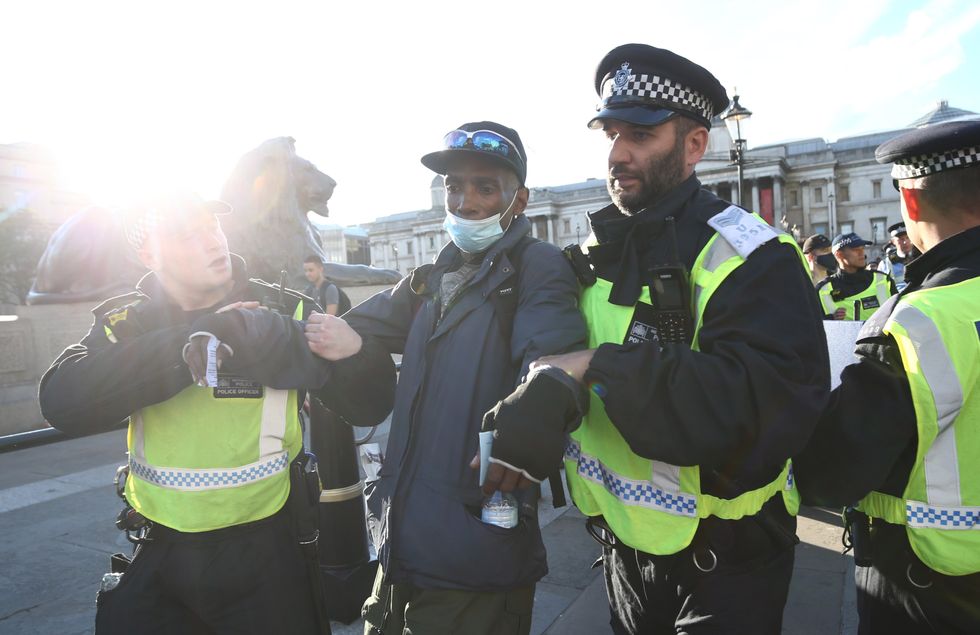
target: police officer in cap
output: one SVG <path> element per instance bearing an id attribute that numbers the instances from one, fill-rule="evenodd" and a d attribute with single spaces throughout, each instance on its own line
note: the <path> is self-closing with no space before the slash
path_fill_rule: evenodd
<path id="1" fill-rule="evenodd" d="M 897 290 L 901 291 L 906 286 L 905 277 L 905 265 L 920 254 L 908 237 L 905 222 L 901 221 L 888 227 L 890 239 L 890 245 L 878 266 L 878 270 L 891 276 L 895 283 Z"/>
<path id="2" fill-rule="evenodd" d="M 856 560 L 871 560 L 856 571 L 860 633 L 980 633 L 980 337 L 980 120 L 941 123 L 909 132 L 880 146 L 875 153 L 879 163 L 893 163 L 892 176 L 901 194 L 901 208 L 909 238 L 923 254 L 906 266 L 907 287 L 866 322 L 856 344 L 858 362 L 846 368 L 806 452 L 793 461 L 801 490 L 807 502 L 835 507 L 860 500 L 858 507 L 870 520 L 870 553 L 855 553 Z M 859 518 L 850 531 L 853 536 L 868 532 L 867 520 Z"/>
<path id="3" fill-rule="evenodd" d="M 301 550 L 298 517 L 314 507 L 320 490 L 303 479 L 291 483 L 292 466 L 305 458 L 298 414 L 304 389 L 320 388 L 330 378 L 327 366 L 309 350 L 300 320 L 307 318 L 314 304 L 298 294 L 248 277 L 244 261 L 229 251 L 219 216 L 232 212 L 228 205 L 185 192 L 147 198 L 129 214 L 125 234 L 140 260 L 150 270 L 133 293 L 108 300 L 93 310 L 95 321 L 88 335 L 60 355 L 40 381 L 40 404 L 43 415 L 54 427 L 73 434 L 104 431 L 129 417 L 128 471 L 123 494 L 131 508 L 121 529 L 148 530 L 118 585 L 98 594 L 97 634 L 248 633 L 329 633 L 319 593 L 315 553 Z M 352 387 L 337 387 L 350 400 L 378 403 L 375 422 L 384 418 L 391 401 Z M 346 413 L 345 402 L 334 399 L 337 408 Z M 386 384 L 394 385 L 393 371 Z"/>
<path id="4" fill-rule="evenodd" d="M 593 235 L 585 249 L 593 267 L 580 273 L 588 283 L 580 302 L 590 330 L 590 350 L 539 359 L 535 374 L 491 413 L 496 425 L 492 459 L 516 472 L 540 470 L 561 454 L 541 413 L 556 410 L 575 417 L 575 391 L 569 390 L 565 399 L 543 399 L 537 388 L 557 385 L 544 369 L 555 368 L 590 390 L 590 407 L 563 454 L 571 494 L 603 548 L 603 562 L 613 630 L 617 633 L 779 633 L 794 557 L 797 497 L 788 459 L 805 444 L 829 391 L 829 367 L 819 307 L 804 259 L 794 239 L 776 231 L 756 215 L 719 198 L 701 185 L 693 170 L 707 148 L 709 122 L 729 104 L 725 90 L 709 71 L 673 52 L 641 44 L 627 44 L 610 51 L 597 67 L 595 85 L 602 104 L 588 125 L 608 138 L 608 188 L 614 203 L 589 215 Z"/>
<path id="5" fill-rule="evenodd" d="M 871 271 L 866 268 L 865 246 L 872 244 L 853 232 L 839 235 L 832 241 L 831 250 L 838 264 L 838 270 L 819 283 L 816 288 L 822 304 L 826 319 L 864 321 L 891 296 L 897 293 L 894 283 L 888 275 L 879 271 Z"/>

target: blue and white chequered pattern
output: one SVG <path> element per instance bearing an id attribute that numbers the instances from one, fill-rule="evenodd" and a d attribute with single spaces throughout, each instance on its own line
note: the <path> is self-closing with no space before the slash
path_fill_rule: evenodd
<path id="1" fill-rule="evenodd" d="M 790 463 L 789 468 L 787 472 L 787 478 L 785 486 L 785 490 L 792 490 L 794 486 L 794 476 L 792 463 Z"/>
<path id="2" fill-rule="evenodd" d="M 282 452 L 271 459 L 237 468 L 205 469 L 158 468 L 141 463 L 132 458 L 130 460 L 131 473 L 143 480 L 165 488 L 192 491 L 237 487 L 267 478 L 284 470 L 288 462 L 288 452 Z"/>
<path id="3" fill-rule="evenodd" d="M 710 121 L 715 112 L 712 102 L 704 95 L 669 78 L 656 75 L 641 74 L 637 75 L 630 74 L 628 79 L 622 87 L 616 86 L 615 81 L 610 78 L 603 87 L 602 99 L 607 99 L 611 97 L 637 97 L 650 100 L 669 107 L 679 108 L 693 112 Z"/>
<path id="4" fill-rule="evenodd" d="M 980 507 L 938 507 L 915 501 L 906 501 L 906 510 L 907 524 L 911 527 L 950 529 L 980 529 Z"/>
<path id="5" fill-rule="evenodd" d="M 638 481 L 624 478 L 612 471 L 595 458 L 583 453 L 579 444 L 573 441 L 566 446 L 565 458 L 577 462 L 577 472 L 581 477 L 592 481 L 601 485 L 624 504 L 645 507 L 680 516 L 697 517 L 696 498 L 679 492 L 669 492 L 657 487 L 649 481 Z"/>

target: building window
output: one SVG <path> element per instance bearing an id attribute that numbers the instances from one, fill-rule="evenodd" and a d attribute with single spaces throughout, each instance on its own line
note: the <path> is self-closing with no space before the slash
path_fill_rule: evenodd
<path id="1" fill-rule="evenodd" d="M 853 222 L 841 222 L 840 225 L 840 233 L 843 234 L 854 233 L 854 226 Z"/>
<path id="2" fill-rule="evenodd" d="M 871 235 L 870 239 L 873 243 L 877 244 L 885 241 L 886 237 L 886 228 L 887 218 L 874 218 L 870 220 L 871 228 Z"/>
<path id="3" fill-rule="evenodd" d="M 430 234 L 428 238 L 429 249 L 434 251 L 435 247 L 435 240 L 434 235 Z"/>
<path id="4" fill-rule="evenodd" d="M 881 183 L 882 183 L 880 179 L 872 181 L 872 187 L 873 191 L 872 195 L 873 199 L 881 199 Z"/>
<path id="5" fill-rule="evenodd" d="M 789 196 L 789 207 L 799 207 L 799 194 L 798 190 L 789 190 L 788 194 Z"/>
<path id="6" fill-rule="evenodd" d="M 414 252 L 414 245 L 412 240 L 408 240 L 407 242 L 406 240 L 406 254 L 411 256 Z"/>
<path id="7" fill-rule="evenodd" d="M 571 233 L 570 219 L 564 219 L 563 222 L 563 234 L 567 235 Z"/>
<path id="8" fill-rule="evenodd" d="M 849 184 L 843 184 L 839 186 L 839 200 L 842 202 L 846 202 L 850 200 L 849 189 Z"/>
<path id="9" fill-rule="evenodd" d="M 811 228 L 814 234 L 822 234 L 826 236 L 828 231 L 828 227 L 827 223 L 814 223 Z"/>
<path id="10" fill-rule="evenodd" d="M 823 203 L 823 189 L 824 188 L 820 187 L 813 188 L 814 200 L 817 203 Z"/>

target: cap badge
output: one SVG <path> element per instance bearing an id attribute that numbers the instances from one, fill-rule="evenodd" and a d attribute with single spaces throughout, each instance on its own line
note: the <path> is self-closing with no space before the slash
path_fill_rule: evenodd
<path id="1" fill-rule="evenodd" d="M 623 62 L 620 69 L 616 71 L 614 78 L 614 86 L 616 90 L 623 90 L 626 86 L 632 73 L 628 62 Z"/>

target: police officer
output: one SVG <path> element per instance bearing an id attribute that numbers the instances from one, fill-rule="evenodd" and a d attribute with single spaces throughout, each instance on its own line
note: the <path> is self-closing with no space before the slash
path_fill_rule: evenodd
<path id="1" fill-rule="evenodd" d="M 920 254 L 908 237 L 904 220 L 887 227 L 890 237 L 890 245 L 878 266 L 878 270 L 891 276 L 897 288 L 900 292 L 906 286 L 905 277 L 905 265 Z"/>
<path id="2" fill-rule="evenodd" d="M 837 271 L 838 267 L 837 262 L 831 251 L 831 241 L 822 234 L 815 234 L 805 240 L 802 249 L 810 269 L 813 282 L 816 285 L 830 275 Z"/>
<path id="3" fill-rule="evenodd" d="M 612 49 L 598 65 L 594 83 L 603 103 L 589 125 L 608 138 L 608 187 L 614 204 L 589 215 L 593 235 L 586 248 L 596 282 L 585 289 L 580 303 L 590 329 L 590 350 L 541 359 L 534 369 L 558 368 L 554 377 L 541 369 L 491 413 L 496 428 L 492 461 L 508 470 L 498 481 L 506 488 L 515 473 L 541 474 L 555 458 L 555 434 L 540 413 L 557 409 L 576 416 L 575 391 L 545 400 L 564 374 L 591 390 L 589 411 L 563 454 L 572 497 L 603 544 L 603 562 L 613 630 L 617 633 L 779 633 L 793 563 L 798 499 L 787 459 L 804 445 L 829 392 L 829 369 L 818 301 L 797 242 L 766 224 L 760 217 L 719 198 L 702 187 L 693 169 L 705 153 L 711 119 L 730 104 L 724 89 L 709 71 L 670 51 L 635 43 Z"/>
<path id="4" fill-rule="evenodd" d="M 907 265 L 907 287 L 866 322 L 856 344 L 858 362 L 846 368 L 806 452 L 793 461 L 804 498 L 815 504 L 842 505 L 861 500 L 858 508 L 870 518 L 870 553 L 855 553 L 856 558 L 870 558 L 870 565 L 856 570 L 860 633 L 980 633 L 980 252 L 980 120 L 936 124 L 901 135 L 877 148 L 876 160 L 893 164 L 892 175 L 900 191 L 902 212 L 909 238 L 923 254 Z M 861 525 L 850 528 L 853 535 L 862 535 Z"/>
<path id="5" fill-rule="evenodd" d="M 329 376 L 325 365 L 308 350 L 301 321 L 310 310 L 300 296 L 248 278 L 243 260 L 230 252 L 218 217 L 231 211 L 226 204 L 182 193 L 150 198 L 134 210 L 125 233 L 149 272 L 133 293 L 108 300 L 94 310 L 95 323 L 81 342 L 66 349 L 41 379 L 40 410 L 52 425 L 71 434 L 101 431 L 129 417 L 129 476 L 125 481 L 125 500 L 151 527 L 117 587 L 99 593 L 96 629 L 98 634 L 163 633 L 329 633 L 329 625 L 318 616 L 318 590 L 298 542 L 288 498 L 302 491 L 290 483 L 291 465 L 302 457 L 302 434 L 297 416 L 303 389 L 321 387 Z M 316 492 L 303 492 L 315 504 Z"/>
<path id="6" fill-rule="evenodd" d="M 838 270 L 819 283 L 816 288 L 825 314 L 826 319 L 866 321 L 866 319 L 891 296 L 898 292 L 894 283 L 888 274 L 866 269 L 866 261 L 865 246 L 873 243 L 862 239 L 857 233 L 840 234 L 832 241 L 831 250 L 839 266 Z"/>

